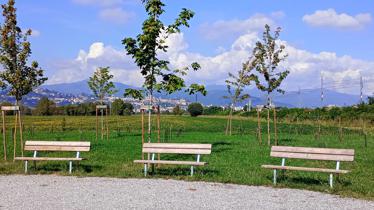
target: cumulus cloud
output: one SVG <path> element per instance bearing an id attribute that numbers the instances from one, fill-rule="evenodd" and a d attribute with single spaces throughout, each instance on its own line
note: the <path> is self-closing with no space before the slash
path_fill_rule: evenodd
<path id="1" fill-rule="evenodd" d="M 222 38 L 227 38 L 227 36 L 238 36 L 242 34 L 257 31 L 264 28 L 264 24 L 274 25 L 273 19 L 265 15 L 261 14 L 257 14 L 252 16 L 247 19 L 243 20 L 236 19 L 232 20 L 221 20 L 211 23 L 206 23 L 201 25 L 200 30 L 201 34 L 207 39 L 211 39 L 212 40 Z M 272 15 L 279 16 L 285 15 L 281 12 L 277 12 Z"/>
<path id="2" fill-rule="evenodd" d="M 110 46 L 105 46 L 104 43 L 96 42 L 89 47 L 88 51 L 80 50 L 76 58 L 72 60 L 62 61 L 52 64 L 51 68 L 57 69 L 57 72 L 50 77 L 47 84 L 66 83 L 80 81 L 86 79 L 93 74 L 94 71 L 99 67 L 104 67 L 109 66 L 114 77 L 114 81 L 120 82 L 125 84 L 137 86 L 141 86 L 143 80 L 138 69 L 130 57 L 126 55 L 124 51 L 118 50 Z"/>
<path id="3" fill-rule="evenodd" d="M 113 23 L 123 24 L 127 22 L 136 15 L 132 12 L 125 11 L 121 8 L 117 7 L 119 8 L 109 8 L 101 10 L 99 14 L 99 17 L 103 20 Z"/>
<path id="4" fill-rule="evenodd" d="M 319 27 L 325 27 L 346 28 L 361 28 L 368 24 L 372 22 L 371 14 L 369 13 L 361 13 L 354 16 L 351 16 L 345 13 L 341 13 L 339 14 L 333 9 L 329 9 L 325 10 L 318 10 L 316 11 L 312 14 L 308 14 L 303 16 L 303 21 L 308 24 L 312 26 Z"/>
<path id="5" fill-rule="evenodd" d="M 297 48 L 284 41 L 279 41 L 286 46 L 286 50 L 289 55 L 287 59 L 280 67 L 290 69 L 291 75 L 284 81 L 283 88 L 289 91 L 298 89 L 300 86 L 304 89 L 315 88 L 319 88 L 320 74 L 322 73 L 328 88 L 337 90 L 342 92 L 355 93 L 357 94 L 359 90 L 357 85 L 361 74 L 367 80 L 374 81 L 374 61 L 367 61 L 353 58 L 349 56 L 338 56 L 332 52 L 326 52 L 314 53 Z M 187 42 L 185 41 L 183 33 L 179 34 L 173 34 L 167 41 L 170 50 L 166 53 L 160 53 L 161 57 L 170 61 L 170 67 L 175 68 L 180 68 L 188 65 L 195 61 L 199 62 L 202 69 L 196 72 L 191 71 L 186 78 L 186 83 L 194 83 L 196 82 L 208 85 L 217 84 L 223 84 L 227 76 L 228 72 L 237 72 L 241 67 L 242 63 L 248 59 L 256 42 L 260 39 L 260 33 L 252 32 L 241 35 L 237 38 L 228 49 L 221 48 L 219 54 L 212 56 L 206 56 L 199 53 L 189 51 Z M 110 66 L 115 77 L 115 81 L 121 82 L 126 84 L 140 86 L 144 81 L 132 59 L 126 55 L 124 51 L 115 49 L 110 46 L 106 46 L 102 43 L 93 43 L 90 47 L 88 51 L 81 50 L 75 60 L 64 62 L 54 66 L 54 69 L 58 69 L 57 73 L 51 77 L 50 83 L 72 82 L 87 79 L 98 66 Z M 374 92 L 374 83 L 366 82 L 364 91 L 368 94 Z M 356 85 L 349 86 L 352 82 Z"/>

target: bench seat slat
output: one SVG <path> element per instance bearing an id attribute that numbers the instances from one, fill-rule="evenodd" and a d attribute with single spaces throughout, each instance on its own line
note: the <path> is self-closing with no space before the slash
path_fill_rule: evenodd
<path id="1" fill-rule="evenodd" d="M 179 165 L 187 165 L 202 166 L 207 164 L 206 162 L 202 162 L 184 161 L 178 161 L 160 160 L 161 161 L 155 160 L 134 160 L 134 163 L 138 163 L 147 164 L 147 163 L 152 164 L 162 164 Z"/>
<path id="2" fill-rule="evenodd" d="M 68 158 L 52 157 L 16 157 L 15 160 L 30 161 L 80 161 L 85 159 L 83 158 Z"/>
<path id="3" fill-rule="evenodd" d="M 306 153 L 286 152 L 281 152 L 275 151 L 272 150 L 270 155 L 271 157 L 288 158 L 304 159 L 315 160 L 321 160 L 340 161 L 353 161 L 355 156 L 347 155 L 322 154 Z"/>
<path id="4" fill-rule="evenodd" d="M 291 166 L 287 166 L 271 165 L 262 165 L 262 168 L 271 169 L 288 170 L 302 171 L 319 172 L 330 173 L 341 174 L 345 174 L 350 172 L 347 170 L 338 170 L 334 169 L 318 168 L 300 167 Z"/>
<path id="5" fill-rule="evenodd" d="M 90 147 L 74 146 L 25 146 L 24 149 L 26 151 L 67 151 L 76 152 L 80 151 L 85 152 L 90 151 Z"/>
<path id="6" fill-rule="evenodd" d="M 354 155 L 354 150 L 352 149 L 343 149 L 323 148 L 315 148 L 301 147 L 281 146 L 273 146 L 271 149 L 272 151 L 281 152 L 303 153 L 320 154 L 339 155 L 355 156 Z"/>
<path id="7" fill-rule="evenodd" d="M 173 154 L 211 154 L 211 150 L 203 149 L 183 149 L 165 148 L 143 148 L 143 153 L 156 153 Z"/>
<path id="8" fill-rule="evenodd" d="M 68 141 L 26 141 L 25 144 L 25 146 L 71 146 L 86 147 L 90 147 L 90 142 L 86 142 Z"/>
<path id="9" fill-rule="evenodd" d="M 143 148 L 165 148 L 182 149 L 207 149 L 211 150 L 211 144 L 195 144 L 177 143 L 144 143 Z"/>

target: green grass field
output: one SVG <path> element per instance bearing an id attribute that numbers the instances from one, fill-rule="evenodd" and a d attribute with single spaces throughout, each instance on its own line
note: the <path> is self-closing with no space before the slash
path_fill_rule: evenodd
<path id="1" fill-rule="evenodd" d="M 212 155 L 202 156 L 202 161 L 209 162 L 207 166 L 197 168 L 195 176 L 189 177 L 189 166 L 162 166 L 156 169 L 155 173 L 147 178 L 156 178 L 193 180 L 251 185 L 261 185 L 272 186 L 272 171 L 260 168 L 262 164 L 280 164 L 280 159 L 269 157 L 270 147 L 264 144 L 260 146 L 256 136 L 257 121 L 246 118 L 235 118 L 233 122 L 233 136 L 224 136 L 224 128 L 227 121 L 222 117 L 209 117 L 169 116 L 161 116 L 161 142 L 208 143 L 213 145 Z M 129 178 L 143 178 L 143 166 L 133 164 L 133 160 L 141 158 L 141 116 L 132 116 L 110 117 L 110 140 L 95 140 L 95 117 L 69 117 L 65 116 L 37 117 L 24 116 L 24 139 L 33 140 L 84 140 L 91 141 L 91 152 L 81 153 L 86 160 L 81 162 L 79 170 L 73 169 L 73 176 L 99 176 Z M 278 127 L 279 131 L 279 145 L 315 147 L 344 148 L 354 148 L 356 153 L 354 163 L 343 162 L 341 168 L 353 171 L 334 180 L 334 188 L 330 189 L 328 183 L 328 174 L 289 171 L 279 178 L 277 187 L 285 187 L 321 191 L 345 196 L 362 198 L 374 200 L 374 136 L 372 132 L 368 132 L 366 139 L 360 130 L 343 128 L 342 133 L 343 138 L 339 138 L 339 128 L 332 126 L 324 126 L 319 140 L 315 135 L 317 128 L 311 124 L 307 125 L 280 123 Z M 36 170 L 31 166 L 29 173 L 34 174 L 51 174 L 68 175 L 68 162 L 38 162 Z M 23 162 L 4 161 L 0 160 L 0 174 L 22 174 L 24 171 Z M 287 160 L 286 164 L 320 167 L 335 167 L 335 162 L 294 160 Z M 11 131 L 8 129 L 8 159 L 12 159 Z M 181 156 L 163 155 L 164 159 L 176 157 L 180 159 L 192 159 L 192 156 Z M 265 122 L 263 122 L 263 142 L 266 143 Z M 156 129 L 154 129 L 152 140 L 157 141 Z M 11 127 L 12 119 L 8 117 L 8 128 Z M 0 150 L 1 160 L 4 152 Z M 152 125 L 156 127 L 155 118 Z M 24 155 L 32 156 L 31 152 Z"/>

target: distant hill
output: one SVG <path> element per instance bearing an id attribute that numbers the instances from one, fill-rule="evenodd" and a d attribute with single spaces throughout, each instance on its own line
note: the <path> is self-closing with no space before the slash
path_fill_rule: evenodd
<path id="1" fill-rule="evenodd" d="M 280 94 L 275 94 L 272 99 L 277 106 L 288 107 L 318 107 L 321 105 L 320 94 L 320 89 L 314 89 L 306 91 L 301 90 L 300 94 L 294 91 L 284 93 L 284 95 Z M 226 85 L 210 85 L 205 88 L 208 90 L 208 95 L 204 97 L 200 94 L 197 95 L 197 100 L 205 105 L 217 105 L 224 106 L 228 104 L 228 100 L 222 97 L 227 94 Z M 331 105 L 342 106 L 347 106 L 357 104 L 359 101 L 359 96 L 357 95 L 348 94 L 330 90 L 324 90 L 324 97 L 323 106 Z M 91 95 L 91 91 L 88 86 L 87 80 L 77 82 L 61 84 L 47 85 L 43 85 L 42 88 L 66 94 L 72 94 L 76 95 L 80 94 Z M 183 98 L 193 102 L 196 100 L 196 95 L 189 95 L 183 91 L 179 91 L 170 95 L 159 93 L 155 93 L 155 96 L 168 99 L 172 99 Z M 266 98 L 263 93 L 256 89 L 248 89 L 245 91 L 251 95 L 252 105 L 266 104 Z M 122 98 L 125 88 L 138 88 L 135 87 L 116 82 L 114 83 L 119 92 L 114 95 Z M 247 101 L 239 105 L 243 106 Z"/>
<path id="2" fill-rule="evenodd" d="M 77 81 L 79 82 L 67 83 L 58 84 L 46 85 L 42 85 L 41 88 L 55 91 L 67 94 L 74 94 L 76 95 L 81 94 L 92 95 L 92 91 L 90 89 L 88 85 L 88 80 Z M 119 91 L 114 95 L 119 97 L 123 96 L 125 88 L 136 88 L 131 86 L 116 82 L 114 82 L 115 87 Z"/>

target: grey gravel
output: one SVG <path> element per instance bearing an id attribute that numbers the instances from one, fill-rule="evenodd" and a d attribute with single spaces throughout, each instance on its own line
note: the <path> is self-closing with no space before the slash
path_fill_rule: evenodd
<path id="1" fill-rule="evenodd" d="M 348 198 L 342 198 L 338 196 L 303 190 L 287 189 L 280 189 L 268 187 L 261 187 L 214 183 L 151 179 L 132 179 L 100 178 L 92 177 L 88 178 L 30 175 L 26 176 L 16 175 L 0 176 L 0 209 L 125 209 L 243 209 L 358 209 L 374 209 L 374 202 Z"/>

